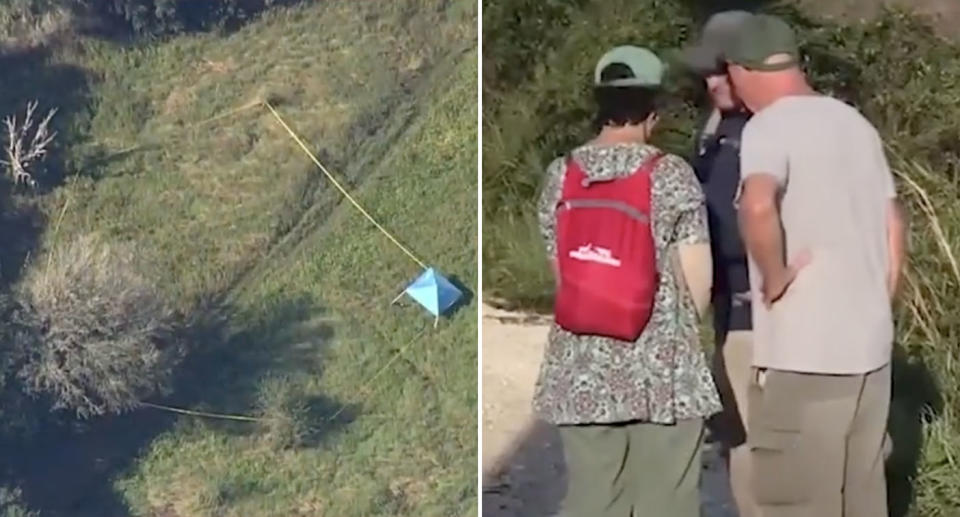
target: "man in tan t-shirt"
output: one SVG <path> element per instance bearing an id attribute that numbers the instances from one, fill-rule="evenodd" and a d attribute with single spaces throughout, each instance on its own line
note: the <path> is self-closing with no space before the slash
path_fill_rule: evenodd
<path id="1" fill-rule="evenodd" d="M 748 443 L 751 450 L 754 494 L 763 516 L 880 517 L 887 516 L 883 453 L 891 387 L 890 365 L 893 336 L 891 297 L 895 294 L 904 257 L 904 223 L 897 203 L 893 180 L 877 130 L 851 106 L 813 91 L 799 68 L 795 38 L 790 27 L 774 16 L 752 15 L 724 53 L 736 92 L 754 114 L 743 130 L 741 148 L 740 226 L 748 249 L 753 306 L 754 342 L 754 372 L 749 390 Z"/>

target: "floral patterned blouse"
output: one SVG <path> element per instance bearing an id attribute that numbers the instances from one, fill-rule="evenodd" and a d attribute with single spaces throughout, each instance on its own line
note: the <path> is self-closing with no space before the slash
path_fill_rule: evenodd
<path id="1" fill-rule="evenodd" d="M 607 424 L 638 421 L 667 424 L 681 420 L 708 417 L 722 408 L 699 338 L 699 318 L 691 295 L 677 283 L 675 262 L 668 255 L 678 243 L 709 243 L 704 195 L 692 169 L 682 158 L 667 154 L 658 162 L 652 177 L 652 219 L 660 281 L 651 318 L 640 337 L 633 343 L 604 337 L 574 335 L 552 325 L 534 394 L 534 410 L 540 418 L 555 424 Z M 573 150 L 570 155 L 591 179 L 609 179 L 630 175 L 658 150 L 646 144 L 621 144 L 605 146 L 588 144 Z M 558 158 L 547 169 L 547 180 L 538 205 L 539 223 L 549 257 L 555 256 L 555 209 L 561 195 L 566 158 Z"/>

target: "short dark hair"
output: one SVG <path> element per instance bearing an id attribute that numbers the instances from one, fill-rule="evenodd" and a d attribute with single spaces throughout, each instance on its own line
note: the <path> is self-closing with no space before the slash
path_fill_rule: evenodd
<path id="1" fill-rule="evenodd" d="M 596 86 L 594 90 L 594 97 L 597 104 L 597 111 L 594 123 L 597 130 L 605 126 L 623 126 L 631 124 L 638 124 L 646 120 L 652 113 L 656 112 L 660 101 L 661 91 L 660 87 L 626 86 Z M 602 70 L 601 77 L 604 81 L 627 77 L 632 77 L 632 73 L 626 65 L 619 63 L 613 63 Z"/>

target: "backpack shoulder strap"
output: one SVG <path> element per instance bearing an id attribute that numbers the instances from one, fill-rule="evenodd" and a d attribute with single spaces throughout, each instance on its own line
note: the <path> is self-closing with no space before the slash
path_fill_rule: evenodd
<path id="1" fill-rule="evenodd" d="M 581 182 L 585 181 L 585 173 L 583 168 L 570 153 L 563 155 L 564 165 L 564 169 L 561 176 L 559 189 L 560 189 L 557 206 L 561 205 L 570 196 L 576 195 L 575 193 L 580 191 L 582 186 L 586 186 Z"/>

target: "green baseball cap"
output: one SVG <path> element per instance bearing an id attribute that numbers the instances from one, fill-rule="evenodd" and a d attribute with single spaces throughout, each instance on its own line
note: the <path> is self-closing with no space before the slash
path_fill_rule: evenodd
<path id="1" fill-rule="evenodd" d="M 661 85 L 665 69 L 663 62 L 652 52 L 645 48 L 633 46 L 619 46 L 609 51 L 601 57 L 595 68 L 595 86 L 629 86 L 656 87 Z M 620 64 L 625 66 L 624 74 L 617 77 L 604 77 L 603 71 L 612 64 Z"/>
<path id="2" fill-rule="evenodd" d="M 723 53 L 727 62 L 739 65 L 751 70 L 764 71 L 772 71 L 783 70 L 797 65 L 799 61 L 799 52 L 795 34 L 792 28 L 782 19 L 772 15 L 756 14 L 743 21 L 735 37 L 729 42 Z M 769 58 L 777 55 L 787 55 L 790 59 L 773 63 L 768 62 Z"/>
<path id="3" fill-rule="evenodd" d="M 737 36 L 741 24 L 752 16 L 750 12 L 739 10 L 731 10 L 716 13 L 709 18 L 703 27 L 698 41 L 693 45 L 686 47 L 679 56 L 679 60 L 696 74 L 703 75 L 708 75 L 725 72 L 725 66 L 723 52 Z"/>

